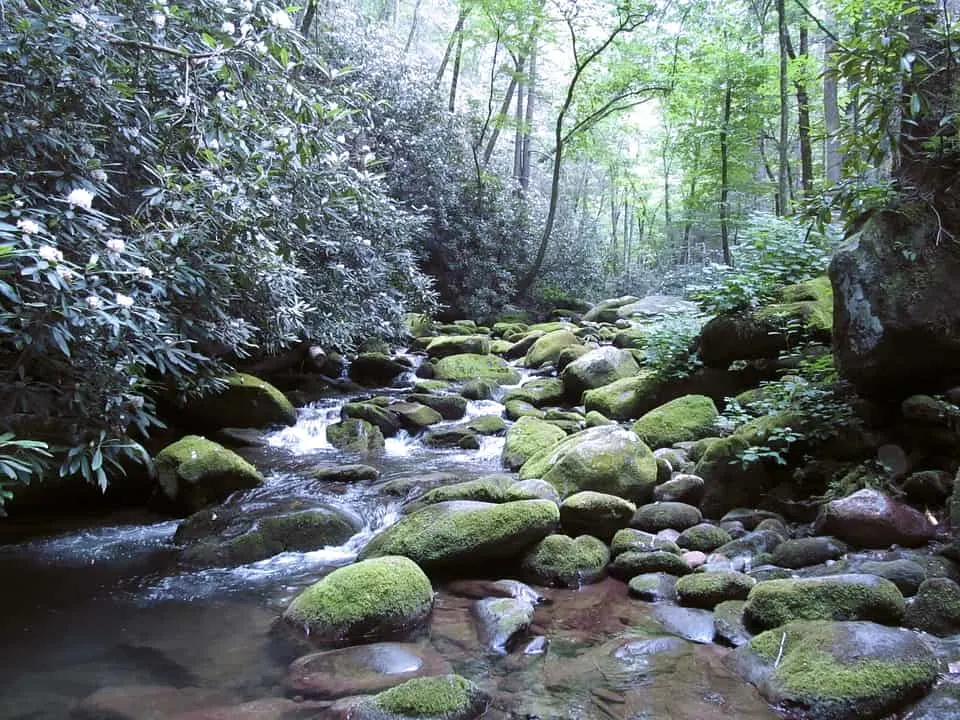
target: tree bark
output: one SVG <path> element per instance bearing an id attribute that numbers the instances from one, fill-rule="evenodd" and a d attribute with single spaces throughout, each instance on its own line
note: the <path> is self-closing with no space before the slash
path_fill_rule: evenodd
<path id="1" fill-rule="evenodd" d="M 461 8 L 457 21 L 449 39 L 448 43 L 434 82 L 435 87 L 439 88 L 443 78 L 452 53 L 457 44 L 458 37 L 462 39 L 462 32 L 467 18 L 468 12 L 465 8 Z"/>
<path id="2" fill-rule="evenodd" d="M 779 123 L 778 154 L 779 160 L 778 181 L 779 206 L 781 215 L 789 215 L 791 203 L 788 173 L 789 158 L 788 149 L 788 121 L 789 107 L 788 84 L 788 48 L 789 40 L 786 19 L 785 0 L 777 0 L 779 47 L 779 98 L 780 102 Z"/>
<path id="3" fill-rule="evenodd" d="M 841 122 L 839 106 L 839 97 L 838 82 L 835 70 L 831 66 L 831 57 L 836 47 L 836 42 L 832 37 L 826 36 L 824 42 L 825 66 L 823 77 L 825 146 L 824 151 L 824 171 L 826 179 L 829 184 L 839 183 L 841 179 L 842 159 L 839 137 Z"/>
<path id="4" fill-rule="evenodd" d="M 731 117 L 732 99 L 732 84 L 728 79 L 724 95 L 723 120 L 720 132 L 721 180 L 721 189 L 719 211 L 721 234 L 721 241 L 724 263 L 732 266 L 729 241 L 729 210 L 728 206 L 729 192 L 729 126 Z"/>
<path id="5" fill-rule="evenodd" d="M 422 0 L 416 0 L 413 13 L 410 30 L 407 37 L 404 48 L 404 54 L 408 53 L 412 44 L 419 22 L 419 16 Z"/>
<path id="6" fill-rule="evenodd" d="M 811 137 L 809 96 L 806 81 L 801 78 L 795 82 L 798 107 L 798 130 L 800 149 L 801 171 L 801 186 L 804 197 L 810 197 L 813 192 L 813 167 Z M 806 58 L 808 54 L 808 29 L 802 25 L 799 30 L 799 57 Z"/>
<path id="7" fill-rule="evenodd" d="M 462 58 L 463 40 L 462 28 L 457 34 L 456 47 L 452 72 L 451 86 L 449 98 L 448 109 L 452 113 L 456 110 L 456 99 L 459 82 Z"/>
<path id="8" fill-rule="evenodd" d="M 532 130 L 534 121 L 535 101 L 535 96 L 537 84 L 537 49 L 536 40 L 534 39 L 530 49 L 530 59 L 526 97 L 526 102 L 521 160 L 520 187 L 525 193 L 529 188 L 531 177 L 532 145 Z"/>

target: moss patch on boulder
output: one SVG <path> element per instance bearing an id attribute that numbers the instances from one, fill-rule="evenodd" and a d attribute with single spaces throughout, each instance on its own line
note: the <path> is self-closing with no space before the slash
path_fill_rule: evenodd
<path id="1" fill-rule="evenodd" d="M 196 511 L 209 504 L 222 501 L 234 491 L 248 489 L 258 486 L 263 482 L 263 477 L 257 469 L 237 454 L 218 444 L 200 436 L 189 435 L 164 448 L 155 458 L 159 484 L 166 495 L 177 504 L 191 511 Z"/>
<path id="2" fill-rule="evenodd" d="M 538 453 L 546 451 L 552 448 L 567 437 L 565 432 L 548 422 L 531 416 L 521 416 L 507 431 L 502 457 L 503 465 L 511 470 L 519 470 L 525 462 Z"/>
<path id="3" fill-rule="evenodd" d="M 415 563 L 404 557 L 379 557 L 339 568 L 305 590 L 293 600 L 283 615 L 285 621 L 298 628 L 302 628 L 311 638 L 322 643 L 338 644 L 360 640 L 389 639 L 421 625 L 428 616 L 433 604 L 433 591 L 429 579 Z"/>
<path id="4" fill-rule="evenodd" d="M 605 570 L 610 558 L 610 553 L 605 543 L 598 539 L 589 535 L 583 535 L 574 539 L 566 535 L 549 535 L 527 553 L 522 561 L 523 574 L 531 582 L 544 586 L 577 587 L 597 581 L 605 575 Z"/>
<path id="5" fill-rule="evenodd" d="M 254 376 L 242 373 L 235 373 L 225 379 L 226 388 L 220 392 L 191 400 L 182 411 L 191 426 L 202 427 L 204 431 L 211 431 L 227 427 L 267 427 L 275 425 L 295 425 L 297 418 L 296 409 L 276 387 Z"/>
<path id="6" fill-rule="evenodd" d="M 715 431 L 714 425 L 719 413 L 712 399 L 702 395 L 687 395 L 671 401 L 652 410 L 641 417 L 633 426 L 633 430 L 653 449 L 668 447 L 678 442 L 696 441 L 708 436 Z"/>
<path id="7" fill-rule="evenodd" d="M 683 605 L 705 609 L 712 609 L 721 602 L 732 600 L 745 600 L 756 582 L 753 578 L 738 572 L 703 572 L 686 576 L 677 581 L 676 588 L 678 601 Z"/>
<path id="8" fill-rule="evenodd" d="M 385 439 L 379 428 L 371 423 L 358 418 L 351 418 L 327 426 L 326 435 L 328 442 L 335 448 L 352 452 L 365 453 L 383 449 L 385 445 Z"/>
<path id="9" fill-rule="evenodd" d="M 473 720 L 484 714 L 490 698 L 476 685 L 463 677 L 453 674 L 437 677 L 415 678 L 376 695 L 369 701 L 371 708 L 364 708 L 362 701 L 359 709 L 358 720 L 392 720 L 396 718 L 416 718 L 420 720 Z M 379 714 L 369 713 L 374 708 Z"/>
<path id="10" fill-rule="evenodd" d="M 439 360 L 433 369 L 437 379 L 454 381 L 465 380 L 481 380 L 498 384 L 511 385 L 519 382 L 519 374 L 506 362 L 498 356 L 473 354 L 458 354 L 445 357 Z"/>
<path id="11" fill-rule="evenodd" d="M 530 368 L 538 368 L 547 363 L 555 363 L 561 352 L 567 347 L 581 345 L 581 340 L 568 329 L 564 328 L 549 332 L 537 339 L 527 352 L 523 362 L 524 366 Z"/>
<path id="12" fill-rule="evenodd" d="M 605 541 L 612 539 L 617 531 L 629 526 L 636 509 L 633 503 L 613 495 L 591 491 L 584 491 L 570 496 L 560 505 L 560 515 L 561 525 L 565 532 L 572 536 L 585 535 L 592 535 Z"/>
<path id="13" fill-rule="evenodd" d="M 662 387 L 662 381 L 656 373 L 648 370 L 587 391 L 583 395 L 584 409 L 589 412 L 597 412 L 608 418 L 615 420 L 629 420 L 639 417 L 657 406 Z"/>

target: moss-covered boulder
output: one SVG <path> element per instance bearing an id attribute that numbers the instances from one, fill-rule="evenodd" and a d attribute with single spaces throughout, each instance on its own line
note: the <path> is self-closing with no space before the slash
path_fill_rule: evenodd
<path id="1" fill-rule="evenodd" d="M 357 418 L 350 418 L 339 422 L 328 425 L 326 429 L 326 436 L 329 443 L 335 448 L 352 452 L 365 453 L 383 449 L 385 445 L 385 440 L 383 434 L 377 426 L 365 420 Z"/>
<path id="2" fill-rule="evenodd" d="M 916 634 L 897 628 L 888 628 L 869 622 L 796 621 L 758 635 L 735 652 L 737 669 L 772 705 L 790 708 L 795 717 L 813 720 L 875 720 L 888 716 L 923 696 L 936 681 L 940 669 L 938 659 Z"/>
<path id="3" fill-rule="evenodd" d="M 756 581 L 747 575 L 737 572 L 699 572 L 681 578 L 676 584 L 676 590 L 678 602 L 683 605 L 705 609 L 712 609 L 721 602 L 733 600 L 745 600 Z"/>
<path id="4" fill-rule="evenodd" d="M 618 554 L 609 565 L 609 572 L 613 576 L 624 580 L 628 580 L 640 574 L 655 573 L 661 572 L 679 576 L 685 575 L 691 572 L 689 564 L 680 556 L 674 553 L 662 550 L 647 552 L 639 552 L 629 551 Z"/>
<path id="5" fill-rule="evenodd" d="M 400 402 L 389 405 L 388 410 L 399 420 L 401 427 L 411 433 L 418 433 L 430 426 L 439 422 L 444 419 L 440 413 L 427 405 L 415 402 Z"/>
<path id="6" fill-rule="evenodd" d="M 602 579 L 606 573 L 606 567 L 610 559 L 610 552 L 605 543 L 598 539 L 589 535 L 582 535 L 576 538 L 572 538 L 566 535 L 550 535 L 542 540 L 525 555 L 522 561 L 522 570 L 527 581 L 543 586 L 578 587 Z"/>
<path id="7" fill-rule="evenodd" d="M 766 488 L 772 483 L 772 471 L 765 462 L 743 463 L 744 452 L 753 444 L 744 437 L 736 433 L 730 436 L 713 440 L 708 446 L 696 465 L 693 474 L 704 479 L 704 489 L 700 507 L 705 517 L 716 519 L 735 508 L 755 506 L 762 498 Z"/>
<path id="8" fill-rule="evenodd" d="M 686 395 L 671 401 L 652 410 L 641 417 L 633 426 L 633 430 L 653 449 L 668 447 L 675 443 L 699 440 L 712 434 L 715 430 L 714 423 L 720 415 L 712 399 L 702 395 Z"/>
<path id="9" fill-rule="evenodd" d="M 563 383 L 557 378 L 534 378 L 524 383 L 518 388 L 511 390 L 504 398 L 504 403 L 514 400 L 524 401 L 536 407 L 541 407 L 560 404 L 565 398 Z"/>
<path id="10" fill-rule="evenodd" d="M 596 346 L 578 345 L 573 345 L 565 348 L 561 351 L 555 363 L 555 369 L 560 374 L 570 364 L 576 360 L 588 354 Z"/>
<path id="11" fill-rule="evenodd" d="M 383 387 L 389 385 L 403 374 L 410 371 L 410 366 L 405 362 L 391 357 L 384 353 L 373 352 L 361 354 L 351 362 L 348 371 L 349 378 L 362 385 L 369 387 Z"/>
<path id="12" fill-rule="evenodd" d="M 931 578 L 921 584 L 916 596 L 908 605 L 904 625 L 940 636 L 946 636 L 960 633 L 960 585 L 947 578 Z"/>
<path id="13" fill-rule="evenodd" d="M 190 400 L 182 411 L 183 419 L 189 427 L 211 432 L 227 427 L 255 427 L 260 428 L 278 425 L 294 426 L 297 419 L 296 410 L 287 398 L 274 386 L 252 375 L 236 373 L 225 379 L 226 386 L 222 391 Z"/>
<path id="14" fill-rule="evenodd" d="M 677 545 L 683 549 L 708 553 L 713 551 L 732 540 L 731 535 L 724 528 L 708 523 L 700 523 L 683 530 L 677 540 Z"/>
<path id="15" fill-rule="evenodd" d="M 625 552 L 643 552 L 664 551 L 679 555 L 683 552 L 676 543 L 653 534 L 632 528 L 625 528 L 616 532 L 611 542 L 611 555 L 616 556 Z"/>
<path id="16" fill-rule="evenodd" d="M 484 714 L 490 702 L 489 696 L 472 682 L 458 675 L 414 678 L 371 697 L 359 699 L 346 708 L 346 715 L 353 720 L 475 720 Z"/>
<path id="17" fill-rule="evenodd" d="M 680 502 L 698 506 L 702 500 L 705 484 L 703 478 L 689 473 L 673 474 L 671 465 L 671 478 L 658 485 L 654 490 L 653 497 L 655 501 Z M 659 463 L 663 458 L 655 451 Z"/>
<path id="18" fill-rule="evenodd" d="M 581 345 L 581 340 L 568 329 L 558 329 L 539 337 L 527 352 L 523 362 L 524 366 L 530 368 L 538 368 L 548 363 L 555 363 L 561 352 L 567 347 Z"/>
<path id="19" fill-rule="evenodd" d="M 468 421 L 465 425 L 467 429 L 479 435 L 488 436 L 503 435 L 506 431 L 506 425 L 502 417 L 498 415 L 486 414 L 474 418 Z"/>
<path id="20" fill-rule="evenodd" d="M 607 385 L 615 381 L 636 375 L 640 368 L 632 354 L 625 350 L 604 346 L 591 351 L 567 365 L 560 375 L 568 397 L 578 402 L 585 391 Z M 607 413 L 603 414 L 613 417 Z"/>
<path id="21" fill-rule="evenodd" d="M 430 490 L 417 500 L 415 504 L 405 509 L 411 512 L 428 505 L 457 500 L 463 500 L 492 503 L 502 503 L 522 500 L 551 499 L 556 495 L 551 485 L 541 481 L 530 481 L 520 482 L 508 475 L 494 474 L 463 482 L 447 485 Z"/>
<path id="22" fill-rule="evenodd" d="M 487 379 L 474 379 L 465 381 L 460 390 L 460 394 L 464 399 L 477 401 L 491 398 L 498 383 Z"/>
<path id="23" fill-rule="evenodd" d="M 541 478 L 555 486 L 562 497 L 584 490 L 592 490 L 618 496 L 633 502 L 644 502 L 650 498 L 657 478 L 656 460 L 650 450 L 635 433 L 620 428 L 598 427 L 584 430 L 567 438 L 554 447 L 536 454 L 523 465 L 520 471 L 520 479 Z"/>
<path id="24" fill-rule="evenodd" d="M 630 595 L 646 602 L 672 601 L 676 599 L 676 588 L 677 576 L 662 572 L 638 574 L 628 581 L 628 591 Z"/>
<path id="25" fill-rule="evenodd" d="M 516 384 L 520 378 L 518 373 L 504 360 L 498 356 L 474 354 L 458 354 L 445 357 L 439 360 L 434 367 L 434 374 L 437 379 L 454 381 L 467 380 L 482 380 L 496 384 L 507 385 Z"/>
<path id="26" fill-rule="evenodd" d="M 399 433 L 402 427 L 399 417 L 388 409 L 374 401 L 348 402 L 342 407 L 340 412 L 342 420 L 356 419 L 365 421 L 377 427 L 384 437 L 392 437 Z"/>
<path id="27" fill-rule="evenodd" d="M 431 394 L 418 392 L 406 396 L 410 402 L 424 405 L 438 412 L 443 420 L 458 420 L 464 417 L 467 407 L 467 400 L 461 396 L 446 394 Z"/>
<path id="28" fill-rule="evenodd" d="M 302 592 L 292 601 L 283 615 L 284 620 L 297 629 L 301 629 L 314 641 L 326 644 L 341 644 L 359 641 L 384 640 L 400 636 L 422 625 L 431 611 L 434 597 L 430 580 L 414 562 L 404 557 L 377 557 L 339 568 Z"/>
<path id="29" fill-rule="evenodd" d="M 563 530 L 571 536 L 590 535 L 605 541 L 610 541 L 617 531 L 629 526 L 637 507 L 632 503 L 617 496 L 591 491 L 583 491 L 568 497 L 560 506 L 560 519 Z"/>
<path id="30" fill-rule="evenodd" d="M 159 484 L 165 495 L 177 505 L 191 512 L 199 510 L 208 505 L 225 500 L 231 493 L 256 487 L 263 482 L 263 477 L 257 469 L 238 455 L 224 447 L 203 437 L 190 435 L 166 447 L 157 454 L 155 461 Z"/>
<path id="31" fill-rule="evenodd" d="M 598 412 L 608 418 L 616 420 L 628 420 L 637 418 L 658 405 L 663 383 L 655 372 L 645 370 L 630 376 L 591 390 L 587 390 L 583 395 L 584 409 L 589 412 Z"/>
<path id="32" fill-rule="evenodd" d="M 519 470 L 527 460 L 539 453 L 550 449 L 567 437 L 565 432 L 548 422 L 531 416 L 522 416 L 507 430 L 502 459 L 504 466 L 511 470 Z"/>
<path id="33" fill-rule="evenodd" d="M 545 416 L 545 412 L 525 400 L 511 399 L 504 402 L 506 417 L 511 420 L 518 420 L 523 417 L 533 417 L 542 420 Z"/>
<path id="34" fill-rule="evenodd" d="M 811 537 L 789 540 L 782 543 L 773 551 L 771 561 L 776 565 L 787 568 L 800 568 L 815 565 L 840 558 L 846 551 L 845 545 L 830 537 Z"/>
<path id="35" fill-rule="evenodd" d="M 669 529 L 676 530 L 681 532 L 702 522 L 702 516 L 699 509 L 693 506 L 674 502 L 659 502 L 646 505 L 638 509 L 632 521 L 632 526 L 641 530 L 654 533 Z"/>
<path id="36" fill-rule="evenodd" d="M 515 558 L 556 529 L 559 523 L 559 511 L 556 503 L 546 500 L 526 500 L 499 504 L 464 501 L 444 502 L 429 506 L 407 516 L 374 537 L 361 553 L 361 559 L 386 555 L 405 555 L 427 570 L 466 571 L 488 561 Z"/>
<path id="37" fill-rule="evenodd" d="M 428 430 L 423 437 L 423 444 L 429 447 L 446 448 L 457 448 L 475 450 L 480 448 L 480 440 L 479 435 L 465 424 L 450 426 L 444 426 Z"/>
<path id="38" fill-rule="evenodd" d="M 797 619 L 822 620 L 867 620 L 884 624 L 898 624 L 906 612 L 904 599 L 898 588 L 890 581 L 876 576 L 863 574 L 847 574 L 832 576 L 795 579 L 773 580 L 757 584 L 749 594 L 744 611 L 744 617 L 748 627 L 754 630 L 767 630 Z"/>
<path id="39" fill-rule="evenodd" d="M 293 508 L 302 503 L 294 502 L 291 508 L 280 508 L 258 511 L 239 505 L 222 505 L 202 510 L 185 519 L 178 527 L 173 539 L 184 547 L 181 558 L 189 564 L 203 566 L 233 566 L 251 563 L 285 552 L 308 552 L 330 545 L 340 545 L 360 529 L 360 521 L 331 507 L 317 507 L 299 510 Z"/>
<path id="40" fill-rule="evenodd" d="M 428 356 L 435 358 L 441 358 L 453 355 L 466 354 L 486 355 L 491 353 L 491 343 L 489 337 L 482 335 L 462 335 L 458 336 L 441 336 L 433 338 L 425 349 Z"/>

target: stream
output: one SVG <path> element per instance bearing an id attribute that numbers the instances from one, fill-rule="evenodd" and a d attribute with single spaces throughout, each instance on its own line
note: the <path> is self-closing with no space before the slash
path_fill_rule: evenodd
<path id="1" fill-rule="evenodd" d="M 270 627 L 295 594 L 333 569 L 349 563 L 377 531 L 397 521 L 404 497 L 383 491 L 387 483 L 435 472 L 453 473 L 462 481 L 501 471 L 502 438 L 484 438 L 480 450 L 435 449 L 403 434 L 388 441 L 382 454 L 360 457 L 330 447 L 324 429 L 337 419 L 345 398 L 333 398 L 300 408 L 297 425 L 266 435 L 266 445 L 241 451 L 264 472 L 265 485 L 231 500 L 251 509 L 277 499 L 301 498 L 339 508 L 357 518 L 362 529 L 342 545 L 304 553 L 284 553 L 259 562 L 232 568 L 192 569 L 180 565 L 173 535 L 179 522 L 127 511 L 95 527 L 56 531 L 29 542 L 0 546 L 0 576 L 6 580 L 0 598 L 0 720 L 67 719 L 75 702 L 104 687 L 129 685 L 194 686 L 230 690 L 240 701 L 285 695 L 283 677 L 291 659 L 278 649 Z M 739 678 L 728 664 L 729 649 L 705 642 L 692 642 L 670 633 L 654 616 L 655 606 L 629 598 L 625 583 L 610 579 L 578 590 L 545 589 L 529 635 L 546 637 L 546 651 L 497 654 L 480 643 L 471 611 L 473 600 L 435 583 L 438 597 L 427 634 L 416 641 L 437 650 L 457 672 L 479 684 L 495 698 L 488 718 L 710 720 L 731 717 L 749 720 L 777 717 L 752 687 Z M 304 479 L 297 469 L 360 462 L 375 466 L 381 474 L 378 480 L 345 484 Z M 467 418 L 504 410 L 497 401 L 470 402 Z"/>

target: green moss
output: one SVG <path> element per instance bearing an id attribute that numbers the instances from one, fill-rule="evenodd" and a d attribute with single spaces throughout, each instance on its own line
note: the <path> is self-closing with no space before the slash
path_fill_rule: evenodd
<path id="1" fill-rule="evenodd" d="M 552 448 L 566 437 L 564 431 L 540 419 L 530 416 L 522 416 L 507 431 L 502 457 L 503 465 L 512 470 L 517 470 L 529 459 L 538 453 Z"/>
<path id="2" fill-rule="evenodd" d="M 464 500 L 495 503 L 500 503 L 522 498 L 511 497 L 511 487 L 516 483 L 509 475 L 492 475 L 474 480 L 439 487 L 427 492 L 417 503 L 425 505 L 457 500 Z"/>
<path id="3" fill-rule="evenodd" d="M 507 393 L 503 400 L 505 403 L 512 400 L 521 400 L 538 407 L 549 405 L 555 405 L 562 402 L 564 398 L 564 388 L 562 382 L 557 378 L 535 378 L 525 382 L 522 386 Z"/>
<path id="4" fill-rule="evenodd" d="M 796 619 L 823 620 L 868 620 L 880 623 L 897 624 L 905 613 L 904 599 L 896 585 L 885 579 L 868 575 L 840 575 L 817 578 L 772 580 L 760 583 L 750 591 L 744 613 L 745 620 L 749 627 L 762 630 L 772 628 Z"/>
<path id="5" fill-rule="evenodd" d="M 491 355 L 467 354 L 458 354 L 445 357 L 439 360 L 435 366 L 435 375 L 437 379 L 454 381 L 478 379 L 506 385 L 516 384 L 520 378 L 516 371 L 501 358 Z"/>
<path id="6" fill-rule="evenodd" d="M 498 435 L 504 433 L 506 429 L 505 421 L 498 415 L 484 415 L 475 418 L 469 421 L 466 426 L 470 430 L 481 435 Z"/>
<path id="7" fill-rule="evenodd" d="M 559 329 L 547 333 L 538 339 L 528 351 L 524 359 L 524 365 L 529 368 L 537 368 L 549 362 L 554 364 L 565 347 L 580 345 L 581 341 L 568 329 Z"/>
<path id="8" fill-rule="evenodd" d="M 731 535 L 723 528 L 707 523 L 701 523 L 685 529 L 677 539 L 677 544 L 684 549 L 709 553 L 732 540 Z"/>
<path id="9" fill-rule="evenodd" d="M 528 332 L 542 332 L 548 334 L 561 331 L 574 332 L 579 328 L 570 322 L 560 321 L 546 322 L 533 324 L 528 327 Z"/>
<path id="10" fill-rule="evenodd" d="M 274 386 L 254 376 L 241 373 L 236 373 L 226 378 L 226 387 L 223 391 L 191 401 L 185 410 L 188 417 L 207 427 L 218 429 L 224 427 L 266 427 L 272 425 L 294 425 L 297 417 L 295 408 L 285 396 Z"/>
<path id="11" fill-rule="evenodd" d="M 626 552 L 650 552 L 662 550 L 678 555 L 682 552 L 675 543 L 658 538 L 653 534 L 630 528 L 625 528 L 620 530 L 615 534 L 611 543 L 611 550 L 614 556 Z"/>
<path id="12" fill-rule="evenodd" d="M 427 569 L 457 567 L 488 560 L 513 557 L 552 532 L 559 524 L 559 510 L 554 502 L 546 500 L 525 500 L 496 504 L 464 502 L 446 503 L 429 506 L 406 517 L 374 537 L 361 553 L 361 558 L 374 557 L 382 555 L 405 555 Z"/>
<path id="13" fill-rule="evenodd" d="M 574 539 L 566 535 L 550 535 L 544 539 L 526 555 L 522 563 L 523 570 L 533 582 L 545 585 L 575 586 L 600 578 L 610 559 L 610 553 L 605 543 L 598 539 L 589 535 L 582 535 Z"/>
<path id="14" fill-rule="evenodd" d="M 480 692 L 475 684 L 457 675 L 450 675 L 437 677 L 415 678 L 376 695 L 373 703 L 383 711 L 404 717 L 427 718 L 440 717 L 463 712 L 476 703 Z"/>
<path id="15" fill-rule="evenodd" d="M 662 386 L 662 381 L 657 374 L 651 371 L 644 371 L 639 375 L 619 379 L 597 388 L 588 390 L 582 395 L 586 412 L 595 411 L 612 420 L 627 420 L 639 417 L 656 406 L 658 396 Z"/>
<path id="16" fill-rule="evenodd" d="M 833 299 L 833 291 L 830 279 L 826 274 L 808 281 L 784 287 L 781 291 L 781 300 L 786 303 L 808 301 L 815 301 L 832 307 Z"/>
<path id="17" fill-rule="evenodd" d="M 677 581 L 676 589 L 679 601 L 684 605 L 700 608 L 711 609 L 721 602 L 732 600 L 744 600 L 756 582 L 753 578 L 739 572 L 704 572 L 686 576 Z"/>
<path id="18" fill-rule="evenodd" d="M 644 506 L 638 509 L 632 524 L 639 529 L 654 533 L 669 529 L 681 531 L 701 523 L 702 517 L 700 510 L 694 506 L 677 502 L 656 502 Z"/>
<path id="19" fill-rule="evenodd" d="M 799 301 L 766 306 L 756 313 L 756 318 L 762 322 L 769 322 L 777 326 L 789 329 L 795 324 L 805 333 L 814 337 L 827 337 L 833 330 L 833 311 L 832 302 L 826 303 L 815 301 Z"/>
<path id="20" fill-rule="evenodd" d="M 433 591 L 429 579 L 415 563 L 404 557 L 380 557 L 339 568 L 305 590 L 293 600 L 284 614 L 284 618 L 298 627 L 303 627 L 322 640 L 341 640 L 358 635 L 362 636 L 395 630 L 418 623 L 428 614 L 433 602 Z"/>
<path id="21" fill-rule="evenodd" d="M 191 493 L 197 494 L 196 501 L 189 504 L 198 506 L 221 499 L 234 490 L 255 487 L 263 482 L 263 477 L 257 469 L 238 455 L 218 444 L 200 436 L 189 435 L 163 449 L 155 458 L 159 484 L 172 500 Z"/>
<path id="22" fill-rule="evenodd" d="M 418 379 L 414 385 L 414 390 L 418 393 L 436 393 L 445 391 L 450 389 L 451 383 L 447 381 L 427 379 Z"/>
<path id="23" fill-rule="evenodd" d="M 427 354 L 432 357 L 443 357 L 467 353 L 481 355 L 490 354 L 491 350 L 490 338 L 482 335 L 454 335 L 452 336 L 442 336 L 432 339 L 426 348 Z"/>
<path id="24" fill-rule="evenodd" d="M 336 448 L 354 452 L 368 452 L 384 448 L 385 442 L 383 434 L 378 427 L 364 420 L 357 418 L 351 418 L 340 422 L 329 425 L 326 429 L 327 440 Z"/>
<path id="25" fill-rule="evenodd" d="M 647 413 L 633 425 L 633 430 L 653 449 L 668 447 L 678 442 L 693 441 L 701 439 L 714 432 L 714 423 L 720 415 L 712 399 L 702 395 L 687 395 L 671 401 Z"/>
<path id="26" fill-rule="evenodd" d="M 960 629 L 960 587 L 949 578 L 930 578 L 921 584 L 915 598 L 907 610 L 905 622 L 907 626 L 919 629 L 941 637 L 956 634 Z"/>
<path id="27" fill-rule="evenodd" d="M 586 413 L 585 420 L 586 427 L 596 427 L 608 425 L 616 425 L 615 421 L 611 420 L 599 412 L 594 410 Z"/>

